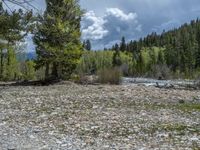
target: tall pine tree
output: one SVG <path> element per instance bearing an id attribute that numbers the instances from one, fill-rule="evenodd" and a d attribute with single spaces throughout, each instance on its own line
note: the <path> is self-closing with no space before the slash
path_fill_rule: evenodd
<path id="1" fill-rule="evenodd" d="M 89 39 L 87 41 L 86 39 L 85 48 L 86 50 L 90 51 L 91 49 L 91 43 Z"/>
<path id="2" fill-rule="evenodd" d="M 125 37 L 122 37 L 120 45 L 120 51 L 123 51 L 121 52 L 126 51 L 126 44 Z"/>
<path id="3" fill-rule="evenodd" d="M 38 55 L 36 64 L 38 68 L 46 66 L 45 72 L 46 79 L 50 76 L 54 78 L 68 78 L 76 67 L 81 55 L 82 43 L 81 45 L 80 38 L 81 34 L 80 29 L 80 22 L 82 14 L 79 4 L 77 0 L 46 0 L 47 7 L 45 12 L 43 16 L 41 17 L 37 27 L 38 29 L 34 37 L 34 41 L 37 46 L 36 49 L 37 55 Z"/>
<path id="4" fill-rule="evenodd" d="M 13 75 L 16 69 L 17 61 L 16 62 L 15 47 L 17 43 L 18 45 L 18 42 L 23 42 L 24 38 L 27 34 L 31 28 L 29 28 L 30 26 L 29 24 L 32 19 L 32 11 L 24 13 L 23 12 L 20 8 L 17 12 L 16 10 L 12 12 L 9 13 L 8 11 L 4 10 L 2 6 L 2 2 L 0 2 L 0 77 L 1 79 L 5 77 L 10 80 L 13 79 L 14 75 Z"/>

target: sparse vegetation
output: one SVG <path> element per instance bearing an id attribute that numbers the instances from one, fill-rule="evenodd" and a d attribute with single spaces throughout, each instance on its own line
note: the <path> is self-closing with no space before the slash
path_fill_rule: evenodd
<path id="1" fill-rule="evenodd" d="M 200 104 L 198 103 L 194 103 L 190 104 L 184 103 L 186 104 L 181 104 L 177 106 L 176 107 L 176 108 L 181 110 L 184 111 L 188 112 L 199 111 L 200 113 Z"/>
<path id="2" fill-rule="evenodd" d="M 114 86 L 108 85 L 79 85 L 72 83 L 50 85 L 48 86 L 20 86 L 0 87 L 1 94 L 0 99 L 1 103 L 0 108 L 1 113 L 0 116 L 2 124 L 0 128 L 5 129 L 0 131 L 0 141 L 5 142 L 7 137 L 11 138 L 13 143 L 18 146 L 20 142 L 25 142 L 22 147 L 29 145 L 33 149 L 38 149 L 42 147 L 44 143 L 49 147 L 53 147 L 59 145 L 64 149 L 68 149 L 66 142 L 74 143 L 71 148 L 78 148 L 85 149 L 85 147 L 92 149 L 99 149 L 103 146 L 114 144 L 116 148 L 129 145 L 130 147 L 140 147 L 142 142 L 144 147 L 148 149 L 152 149 L 152 143 L 156 143 L 153 148 L 162 148 L 164 149 L 169 147 L 174 148 L 178 147 L 181 149 L 199 148 L 199 133 L 200 131 L 198 118 L 199 114 L 199 104 L 193 104 L 192 97 L 196 97 L 200 94 L 196 91 L 172 90 L 158 89 L 154 87 L 136 86 L 118 85 Z M 184 104 L 179 104 L 178 98 L 186 100 Z M 12 137 L 7 136 L 8 130 Z M 14 126 L 16 130 L 11 130 Z M 4 148 L 6 145 L 0 145 Z M 82 147 L 83 143 L 86 146 Z"/>
<path id="3" fill-rule="evenodd" d="M 119 68 L 106 68 L 99 70 L 97 74 L 98 76 L 98 82 L 104 84 L 120 84 L 121 80 L 121 72 Z"/>

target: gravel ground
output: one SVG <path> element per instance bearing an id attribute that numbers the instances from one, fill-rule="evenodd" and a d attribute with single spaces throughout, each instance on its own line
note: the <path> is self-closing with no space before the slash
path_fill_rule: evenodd
<path id="1" fill-rule="evenodd" d="M 139 85 L 121 85 L 117 86 L 105 85 L 79 85 L 67 82 L 63 84 L 48 86 L 0 86 L 0 150 L 81 150 L 83 149 L 88 150 L 92 149 L 97 150 L 121 149 L 122 150 L 128 149 L 149 150 L 159 149 L 163 150 L 176 149 L 183 149 L 200 150 L 200 91 L 179 90 L 171 89 L 161 89 L 153 87 L 147 87 Z"/>

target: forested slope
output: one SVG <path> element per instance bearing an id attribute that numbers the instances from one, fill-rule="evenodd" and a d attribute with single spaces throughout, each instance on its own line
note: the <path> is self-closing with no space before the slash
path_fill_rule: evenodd
<path id="1" fill-rule="evenodd" d="M 135 41 L 131 41 L 127 43 L 124 42 L 124 38 L 122 38 L 122 43 L 121 41 L 120 45 L 116 44 L 112 47 L 112 50 L 117 50 L 121 51 L 130 52 L 134 54 L 133 56 L 136 61 L 143 66 L 144 66 L 142 61 L 145 61 L 141 58 L 147 57 L 151 57 L 148 59 L 154 59 L 152 58 L 156 56 L 150 52 L 154 46 L 155 47 L 164 48 L 163 53 L 164 58 L 160 58 L 162 60 L 158 63 L 165 64 L 169 67 L 171 71 L 185 74 L 189 77 L 194 71 L 195 73 L 200 66 L 200 20 L 198 19 L 194 20 L 189 23 L 184 24 L 180 27 L 166 32 L 164 30 L 162 34 L 152 33 L 143 38 L 140 39 Z M 160 59 L 159 57 L 163 57 L 161 53 L 157 55 L 158 59 Z M 145 52 L 143 51 L 147 51 L 149 54 L 145 56 L 143 56 Z M 152 68 L 153 62 L 150 63 L 150 68 Z M 148 58 L 145 58 L 146 62 Z"/>

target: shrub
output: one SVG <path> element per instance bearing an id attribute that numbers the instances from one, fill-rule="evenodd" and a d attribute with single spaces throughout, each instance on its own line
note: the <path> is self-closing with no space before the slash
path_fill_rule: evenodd
<path id="1" fill-rule="evenodd" d="M 77 74 L 77 73 L 72 74 L 70 79 L 71 81 L 76 83 L 79 84 L 96 84 L 97 82 L 97 76 L 95 75 L 91 75 L 85 74 L 80 72 L 80 73 Z"/>
<path id="2" fill-rule="evenodd" d="M 35 70 L 34 66 L 35 68 L 35 63 L 33 61 L 29 60 L 24 63 L 24 67 L 22 71 L 23 71 L 23 79 L 26 80 L 34 80 L 35 78 Z"/>
<path id="3" fill-rule="evenodd" d="M 167 65 L 161 64 L 159 65 L 153 65 L 152 68 L 151 72 L 149 73 L 151 77 L 158 79 L 170 79 L 171 77 L 171 73 L 170 69 Z"/>
<path id="4" fill-rule="evenodd" d="M 76 73 L 80 74 L 80 72 L 86 74 L 91 75 L 96 74 L 97 70 L 99 70 L 103 68 L 107 68 L 112 67 L 112 60 L 113 52 L 111 51 L 84 51 L 79 64 L 78 65 L 76 69 Z"/>
<path id="5" fill-rule="evenodd" d="M 106 68 L 99 70 L 97 74 L 98 76 L 98 82 L 104 84 L 120 84 L 121 80 L 121 72 L 119 68 Z"/>

